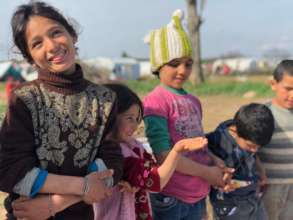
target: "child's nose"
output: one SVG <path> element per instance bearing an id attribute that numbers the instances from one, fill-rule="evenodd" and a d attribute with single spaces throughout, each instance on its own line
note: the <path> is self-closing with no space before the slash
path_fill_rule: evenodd
<path id="1" fill-rule="evenodd" d="M 57 46 L 55 41 L 51 39 L 47 39 L 46 42 L 46 47 L 47 51 L 51 52 L 55 52 L 57 50 Z"/>
<path id="2" fill-rule="evenodd" d="M 185 74 L 187 69 L 186 70 L 186 65 L 184 64 L 180 64 L 177 68 L 177 72 L 180 74 Z"/>
<path id="3" fill-rule="evenodd" d="M 289 92 L 290 97 L 293 99 L 293 90 L 292 88 Z"/>

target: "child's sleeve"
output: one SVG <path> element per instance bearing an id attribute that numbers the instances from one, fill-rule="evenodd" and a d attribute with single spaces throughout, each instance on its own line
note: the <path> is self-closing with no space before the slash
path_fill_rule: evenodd
<path id="1" fill-rule="evenodd" d="M 114 173 L 113 175 L 114 185 L 118 183 L 122 177 L 123 173 L 123 168 L 124 158 L 121 152 L 121 148 L 119 144 L 113 141 L 107 140 L 106 140 L 101 143 L 99 152 L 98 153 L 98 158 L 101 158 L 105 164 L 108 170 L 109 169 L 113 169 Z"/>
<path id="2" fill-rule="evenodd" d="M 224 149 L 221 148 L 221 135 L 216 131 L 209 133 L 206 136 L 206 137 L 208 140 L 208 149 L 215 155 L 220 158 L 224 160 L 227 156 L 227 154 Z"/>
<path id="3" fill-rule="evenodd" d="M 160 190 L 160 180 L 158 172 L 158 168 L 156 164 L 152 158 L 151 155 L 146 152 L 144 152 L 144 159 L 140 158 L 133 157 L 129 157 L 125 158 L 124 165 L 124 177 L 123 179 L 130 183 L 130 185 L 144 189 L 151 190 L 149 191 L 159 192 Z"/>
<path id="4" fill-rule="evenodd" d="M 145 129 L 145 133 L 152 149 L 155 154 L 160 154 L 161 152 L 170 150 L 171 143 L 170 142 L 170 138 L 168 130 L 167 120 L 165 118 L 158 116 L 148 116 L 144 118 Z"/>
<path id="5" fill-rule="evenodd" d="M 145 132 L 151 147 L 154 153 L 157 154 L 161 153 L 161 152 L 170 150 L 171 143 L 170 138 L 168 127 L 168 115 L 169 107 L 163 97 L 159 97 L 158 94 L 153 94 L 145 97 L 143 104 L 144 104 L 144 114 Z"/>
<path id="6" fill-rule="evenodd" d="M 2 124 L 0 131 L 0 190 L 10 193 L 18 191 L 16 193 L 26 192 L 26 196 L 30 196 L 30 193 L 35 181 L 38 177 L 40 173 L 38 168 L 37 156 L 36 158 L 35 149 L 34 134 L 32 121 L 32 117 L 28 109 L 21 99 L 12 93 L 9 100 L 7 112 Z M 25 179 L 25 184 L 21 181 Z"/>

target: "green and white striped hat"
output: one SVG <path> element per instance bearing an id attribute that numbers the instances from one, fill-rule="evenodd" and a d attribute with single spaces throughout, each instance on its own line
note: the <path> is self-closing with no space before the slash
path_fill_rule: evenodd
<path id="1" fill-rule="evenodd" d="M 144 38 L 144 42 L 150 45 L 150 58 L 151 68 L 153 72 L 157 71 L 161 66 L 176 58 L 187 57 L 192 57 L 192 49 L 189 37 L 183 28 L 181 22 L 183 20 L 184 14 L 182 10 L 178 9 L 173 13 L 171 21 L 168 25 L 163 27 L 159 29 L 153 30 Z"/>

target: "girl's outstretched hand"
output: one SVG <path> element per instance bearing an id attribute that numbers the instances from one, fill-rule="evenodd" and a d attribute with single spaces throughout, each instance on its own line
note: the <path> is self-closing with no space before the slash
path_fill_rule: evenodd
<path id="1" fill-rule="evenodd" d="M 179 152 L 194 151 L 199 150 L 207 146 L 208 141 L 207 140 L 205 137 L 198 137 L 194 138 L 189 138 L 183 139 L 179 141 L 175 144 L 173 149 L 179 153 Z"/>

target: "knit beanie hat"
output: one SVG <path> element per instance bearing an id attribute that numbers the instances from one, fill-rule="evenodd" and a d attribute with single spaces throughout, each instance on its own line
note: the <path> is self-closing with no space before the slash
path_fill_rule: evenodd
<path id="1" fill-rule="evenodd" d="M 173 12 L 171 21 L 168 25 L 163 27 L 159 29 L 153 30 L 144 38 L 144 42 L 150 45 L 150 56 L 151 70 L 154 72 L 158 70 L 162 66 L 172 60 L 176 58 L 188 57 L 192 57 L 192 49 L 191 45 L 190 40 L 187 34 L 184 30 L 181 23 L 184 17 L 183 11 L 179 9 Z"/>

